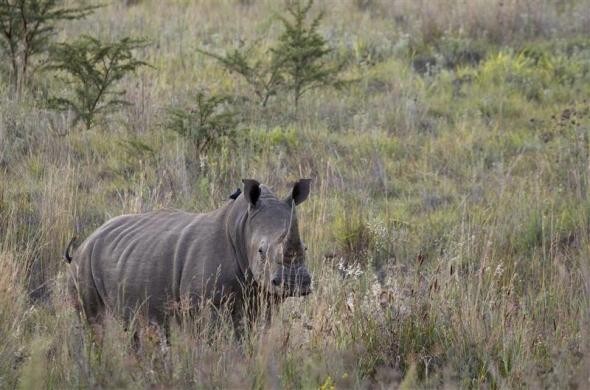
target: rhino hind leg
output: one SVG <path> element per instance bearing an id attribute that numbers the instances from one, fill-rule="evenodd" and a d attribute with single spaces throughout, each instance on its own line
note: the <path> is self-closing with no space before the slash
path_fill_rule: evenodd
<path id="1" fill-rule="evenodd" d="M 131 332 L 131 348 L 134 353 L 141 355 L 146 343 L 159 346 L 158 347 L 162 352 L 166 353 L 170 350 L 171 344 L 170 324 L 169 321 L 159 322 L 149 321 L 146 323 L 132 325 L 126 328 L 126 332 Z"/>
<path id="2" fill-rule="evenodd" d="M 78 315 L 79 319 L 85 318 L 90 328 L 94 341 L 97 346 L 102 346 L 104 331 L 105 307 L 101 300 L 95 296 L 92 296 L 98 294 L 91 294 L 87 293 L 76 293 L 76 296 L 71 299 L 75 302 L 74 306 Z"/>
<path id="3" fill-rule="evenodd" d="M 79 266 L 73 264 L 68 281 L 68 294 L 69 300 L 75 309 L 80 319 L 85 318 L 89 325 L 93 335 L 95 343 L 101 346 L 104 332 L 103 325 L 106 307 L 95 286 L 89 267 Z"/>
<path id="4" fill-rule="evenodd" d="M 100 299 L 93 296 L 86 298 L 84 304 L 84 313 L 89 324 L 91 328 L 95 343 L 99 346 L 102 346 L 104 333 L 105 306 Z"/>
<path id="5" fill-rule="evenodd" d="M 147 341 L 152 343 L 157 342 L 161 347 L 165 349 L 170 347 L 170 317 L 165 312 L 158 310 L 150 309 L 149 300 L 144 305 L 133 310 L 129 305 L 123 311 L 124 330 L 131 335 L 131 348 L 136 353 L 140 353 L 143 347 L 143 343 Z"/>

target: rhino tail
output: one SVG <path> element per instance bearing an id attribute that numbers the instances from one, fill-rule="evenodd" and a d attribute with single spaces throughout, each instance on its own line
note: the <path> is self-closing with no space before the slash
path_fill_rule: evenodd
<path id="1" fill-rule="evenodd" d="M 74 236 L 70 241 L 68 245 L 65 250 L 64 255 L 64 259 L 68 264 L 71 263 L 72 259 L 72 258 L 69 252 L 70 252 L 70 250 L 77 238 L 77 236 Z"/>

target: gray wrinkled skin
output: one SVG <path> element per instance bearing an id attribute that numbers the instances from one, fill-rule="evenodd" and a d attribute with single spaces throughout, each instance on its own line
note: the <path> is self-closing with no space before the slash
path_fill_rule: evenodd
<path id="1" fill-rule="evenodd" d="M 146 315 L 150 322 L 165 325 L 180 304 L 188 302 L 191 309 L 196 310 L 207 301 L 218 307 L 226 304 L 237 321 L 244 315 L 244 308 L 251 294 L 279 301 L 288 296 L 306 295 L 311 292 L 311 278 L 305 265 L 304 247 L 299 236 L 295 207 L 308 197 L 310 180 L 302 179 L 294 185 L 291 195 L 281 201 L 266 187 L 253 180 L 244 180 L 244 192 L 235 199 L 231 199 L 220 208 L 211 212 L 202 214 L 168 210 L 121 216 L 109 220 L 86 239 L 75 252 L 69 274 L 69 293 L 92 325 L 100 323 L 107 309 L 128 322 L 138 311 Z"/>

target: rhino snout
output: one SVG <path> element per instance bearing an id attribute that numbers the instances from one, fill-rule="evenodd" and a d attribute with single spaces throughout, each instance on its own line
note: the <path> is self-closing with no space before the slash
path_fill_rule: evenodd
<path id="1" fill-rule="evenodd" d="M 301 296 L 311 294 L 311 288 L 312 278 L 305 266 L 289 267 L 281 266 L 272 278 L 271 282 L 275 289 L 279 290 L 283 294 L 289 296 Z"/>

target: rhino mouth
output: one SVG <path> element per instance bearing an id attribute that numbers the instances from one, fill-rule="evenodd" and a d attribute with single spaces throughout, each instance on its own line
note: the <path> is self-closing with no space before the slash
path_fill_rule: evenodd
<path id="1" fill-rule="evenodd" d="M 285 297 L 292 297 L 305 296 L 312 293 L 312 280 L 306 268 L 302 266 L 292 269 L 288 267 L 283 267 L 276 273 L 271 282 L 276 293 Z"/>

